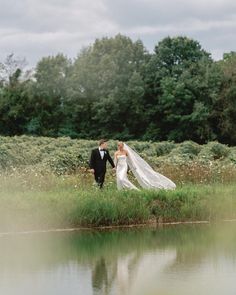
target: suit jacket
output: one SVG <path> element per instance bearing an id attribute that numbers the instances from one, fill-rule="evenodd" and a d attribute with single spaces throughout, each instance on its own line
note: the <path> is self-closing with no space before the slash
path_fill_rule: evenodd
<path id="1" fill-rule="evenodd" d="M 104 156 L 102 160 L 100 153 L 100 152 L 98 148 L 97 148 L 93 150 L 92 150 L 89 164 L 90 168 L 95 170 L 95 173 L 105 173 L 106 171 L 106 164 L 108 160 L 113 168 L 115 167 L 115 166 L 113 161 L 110 155 L 108 150 L 104 151 Z"/>

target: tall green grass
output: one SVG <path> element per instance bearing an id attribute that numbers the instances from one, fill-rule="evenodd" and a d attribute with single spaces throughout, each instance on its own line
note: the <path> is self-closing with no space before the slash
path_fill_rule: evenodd
<path id="1" fill-rule="evenodd" d="M 31 183 L 31 175 L 25 176 L 24 181 L 24 186 L 21 187 L 22 176 L 13 174 L 5 176 L 5 181 L 1 183 L 0 192 L 0 231 L 12 231 L 57 228 L 106 226 L 138 224 L 150 222 L 198 221 L 205 220 L 213 221 L 225 219 L 231 219 L 236 218 L 236 184 L 230 184 L 226 185 L 220 184 L 213 184 L 207 185 L 203 184 L 195 185 L 190 184 L 177 187 L 176 191 L 166 191 L 162 190 L 156 191 L 150 190 L 130 191 L 117 191 L 114 183 L 108 179 L 107 186 L 101 191 L 97 187 L 92 185 L 92 176 L 85 178 L 81 178 L 75 175 L 65 176 L 57 176 L 53 175 L 40 176 L 38 184 L 35 178 Z"/>

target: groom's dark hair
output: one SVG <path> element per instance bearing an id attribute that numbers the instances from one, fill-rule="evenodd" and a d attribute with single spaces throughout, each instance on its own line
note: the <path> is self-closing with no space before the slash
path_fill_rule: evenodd
<path id="1" fill-rule="evenodd" d="M 104 143 L 108 141 L 107 139 L 100 139 L 99 142 L 99 146 L 100 146 Z"/>

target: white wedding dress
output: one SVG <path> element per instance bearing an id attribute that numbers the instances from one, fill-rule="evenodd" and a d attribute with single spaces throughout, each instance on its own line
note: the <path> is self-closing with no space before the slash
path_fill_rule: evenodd
<path id="1" fill-rule="evenodd" d="M 119 190 L 122 189 L 137 189 L 137 187 L 130 182 L 127 176 L 128 167 L 127 160 L 127 156 L 125 155 L 120 155 L 118 156 L 117 156 L 115 161 L 116 163 L 116 169 L 117 183 L 117 187 Z"/>
<path id="2" fill-rule="evenodd" d="M 132 149 L 126 144 L 124 144 L 124 149 L 128 152 L 128 156 L 122 155 L 117 156 L 115 160 L 117 181 L 117 189 L 139 189 L 130 182 L 127 176 L 128 166 L 132 172 L 137 180 L 140 186 L 146 189 L 168 189 L 172 190 L 176 188 L 176 184 L 163 175 L 153 170 L 149 164 L 143 159 Z"/>

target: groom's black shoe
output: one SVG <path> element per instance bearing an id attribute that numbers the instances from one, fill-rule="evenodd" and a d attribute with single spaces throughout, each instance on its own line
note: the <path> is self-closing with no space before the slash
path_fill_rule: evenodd
<path id="1" fill-rule="evenodd" d="M 104 182 L 105 178 L 105 174 L 103 173 L 104 174 L 96 175 L 95 173 L 95 179 L 100 189 L 104 188 L 103 187 Z"/>

